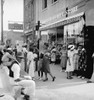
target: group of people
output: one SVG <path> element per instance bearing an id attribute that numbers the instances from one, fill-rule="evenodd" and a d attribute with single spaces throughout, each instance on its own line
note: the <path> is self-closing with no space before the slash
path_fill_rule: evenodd
<path id="1" fill-rule="evenodd" d="M 20 90 L 21 91 L 19 95 L 20 96 L 24 95 L 23 96 L 23 98 L 27 100 L 29 100 L 30 97 L 32 99 L 35 95 L 35 82 L 33 81 L 31 76 L 30 75 L 30 74 L 21 75 L 21 67 L 20 62 L 18 62 L 12 49 L 13 48 L 7 48 L 3 47 L 5 48 L 0 48 L 0 88 L 6 90 L 7 92 L 8 90 L 8 95 L 10 91 L 11 92 L 13 92 L 13 94 L 10 93 L 10 94 L 13 98 L 17 99 L 18 97 L 18 95 L 16 95 L 18 90 Z M 5 94 L 2 94 L 4 95 L 0 97 L 4 98 L 2 97 L 5 96 Z"/>
<path id="2" fill-rule="evenodd" d="M 53 82 L 54 82 L 56 78 L 51 72 L 50 67 L 50 63 L 55 63 L 56 58 L 55 54 L 56 56 L 57 49 L 54 47 L 52 48 L 50 52 L 49 51 L 47 45 L 45 48 L 44 52 L 38 53 L 40 52 L 32 47 L 30 47 L 27 51 L 27 45 L 23 46 L 22 52 L 19 53 L 17 50 L 13 50 L 13 49 L 9 47 L 7 48 L 0 48 L 0 79 L 1 81 L 0 86 L 3 87 L 9 87 L 7 83 L 12 84 L 10 85 L 15 85 L 20 86 L 21 93 L 24 95 L 24 98 L 32 98 L 35 94 L 35 80 L 34 82 L 35 76 L 35 70 L 37 70 L 38 74 L 38 78 L 39 80 L 48 81 L 48 73 L 51 77 Z M 72 79 L 73 77 L 71 76 L 75 75 L 79 78 L 83 78 L 82 79 L 88 78 L 87 75 L 87 73 L 89 73 L 87 69 L 87 56 L 86 51 L 83 45 L 79 45 L 79 46 L 71 44 L 67 48 L 64 44 L 62 47 L 59 51 L 60 51 L 60 57 L 61 61 L 60 64 L 62 70 L 61 70 L 62 72 L 64 68 L 67 75 L 67 79 Z M 17 59 L 19 58 L 22 59 L 26 58 L 26 62 L 25 60 L 26 66 L 25 71 L 25 75 L 21 75 L 21 60 Z M 20 53 L 22 53 L 23 51 L 24 57 L 18 57 Z M 45 75 L 45 77 L 43 80 L 43 75 Z M 8 82 L 5 82 L 6 81 Z"/>
<path id="3" fill-rule="evenodd" d="M 77 76 L 78 78 L 85 79 L 91 79 L 93 71 L 93 61 L 94 55 L 90 50 L 91 50 L 89 47 L 89 50 L 84 46 L 86 45 L 79 43 L 81 44 L 71 44 L 73 43 L 66 45 L 68 46 L 64 45 L 45 45 L 46 47 L 46 52 L 48 52 L 48 54 L 50 61 L 51 64 L 57 64 L 56 61 L 58 58 L 60 63 L 59 63 L 61 67 L 61 71 L 59 72 L 65 71 L 67 73 L 67 77 L 65 78 L 69 79 L 73 79 L 72 75 L 73 76 Z M 58 57 L 57 55 L 58 53 Z"/>
<path id="4" fill-rule="evenodd" d="M 45 79 L 43 80 L 44 82 L 48 80 L 47 74 L 49 74 L 51 76 L 52 80 L 52 81 L 56 81 L 55 80 L 56 77 L 52 75 L 50 68 L 50 64 L 49 53 L 43 53 L 45 54 L 41 53 L 39 57 L 38 66 L 38 75 L 40 80 L 43 79 L 43 71 L 45 74 Z"/>
<path id="5" fill-rule="evenodd" d="M 89 70 L 91 66 L 88 65 L 89 59 L 87 60 L 88 55 L 83 45 L 77 45 L 79 46 L 75 45 L 72 44 L 68 46 L 67 51 L 65 46 L 64 48 L 63 46 L 63 49 L 61 53 L 62 53 L 61 56 L 61 61 L 60 65 L 62 69 L 61 71 L 63 71 L 64 68 L 65 70 L 65 71 L 67 74 L 67 79 L 72 79 L 73 77 L 72 76 L 74 75 L 78 77 L 79 78 L 86 79 L 84 78 L 90 79 L 92 75 L 91 74 L 93 71 L 93 67 L 92 70 Z M 93 59 L 92 57 L 91 59 Z"/>
<path id="6" fill-rule="evenodd" d="M 48 79 L 47 75 L 48 73 L 51 77 L 53 82 L 54 80 L 55 82 L 56 77 L 53 75 L 52 74 L 50 69 L 50 65 L 49 54 L 48 52 L 44 52 L 40 53 L 37 51 L 35 47 L 30 47 L 28 51 L 26 47 L 25 49 L 27 50 L 25 50 L 27 53 L 27 58 L 26 56 L 27 60 L 26 72 L 33 78 L 31 79 L 35 80 L 35 71 L 39 72 L 38 73 L 38 78 L 39 80 L 43 80 L 43 82 L 47 81 Z M 44 74 L 45 78 L 43 76 Z"/>

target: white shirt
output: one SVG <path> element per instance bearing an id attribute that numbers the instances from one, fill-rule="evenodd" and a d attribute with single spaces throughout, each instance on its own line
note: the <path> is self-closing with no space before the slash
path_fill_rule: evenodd
<path id="1" fill-rule="evenodd" d="M 20 68 L 19 64 L 15 64 L 17 63 L 13 64 L 11 71 L 12 70 L 14 74 L 14 79 L 16 79 L 20 78 Z"/>

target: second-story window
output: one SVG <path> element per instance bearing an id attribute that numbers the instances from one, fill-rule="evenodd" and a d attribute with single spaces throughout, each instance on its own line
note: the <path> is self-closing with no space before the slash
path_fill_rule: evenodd
<path id="1" fill-rule="evenodd" d="M 58 0 L 52 0 L 52 3 L 56 2 Z"/>
<path id="2" fill-rule="evenodd" d="M 47 0 L 41 0 L 43 1 L 42 6 L 43 9 L 47 8 Z"/>

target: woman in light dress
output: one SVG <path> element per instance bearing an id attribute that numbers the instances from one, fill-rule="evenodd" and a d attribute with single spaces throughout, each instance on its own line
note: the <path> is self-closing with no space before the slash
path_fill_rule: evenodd
<path id="1" fill-rule="evenodd" d="M 75 46 L 74 51 L 74 56 L 73 60 L 74 62 L 74 75 L 77 75 L 78 67 L 78 61 L 79 59 L 78 50 L 77 46 Z"/>
<path id="2" fill-rule="evenodd" d="M 35 57 L 33 53 L 33 48 L 29 48 L 29 51 L 27 55 L 27 63 L 29 74 L 30 75 L 33 80 L 34 78 L 34 74 L 35 70 L 34 66 L 35 67 L 34 59 Z"/>
<path id="3" fill-rule="evenodd" d="M 67 59 L 67 53 L 66 46 L 63 46 L 61 52 L 61 62 L 60 63 L 61 69 L 60 73 L 61 72 L 65 69 L 66 69 Z"/>
<path id="4" fill-rule="evenodd" d="M 69 49 L 68 52 L 67 56 L 68 54 L 67 58 L 68 56 L 67 61 L 66 71 L 67 73 L 67 79 L 72 79 L 72 73 L 74 70 L 74 64 L 73 59 L 74 53 L 73 49 L 74 51 L 74 46 L 73 45 L 69 45 L 68 48 Z"/>

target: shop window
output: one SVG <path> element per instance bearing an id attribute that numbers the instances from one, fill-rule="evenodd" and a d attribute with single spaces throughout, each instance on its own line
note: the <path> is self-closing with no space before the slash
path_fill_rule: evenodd
<path id="1" fill-rule="evenodd" d="M 59 0 L 52 0 L 52 4 L 53 3 L 57 1 Z"/>
<path id="2" fill-rule="evenodd" d="M 51 41 L 55 41 L 56 40 L 56 36 L 54 34 L 51 38 Z"/>
<path id="3" fill-rule="evenodd" d="M 79 37 L 81 36 L 84 23 L 83 23 L 81 19 L 80 21 L 75 23 L 64 26 L 64 41 L 65 43 L 68 39 L 68 43 L 75 43 L 73 42 L 79 43 L 82 42 L 83 44 L 83 37 Z M 79 41 L 80 41 L 81 42 L 79 42 Z"/>
<path id="4" fill-rule="evenodd" d="M 47 8 L 47 0 L 42 0 L 42 7 L 43 9 Z"/>

